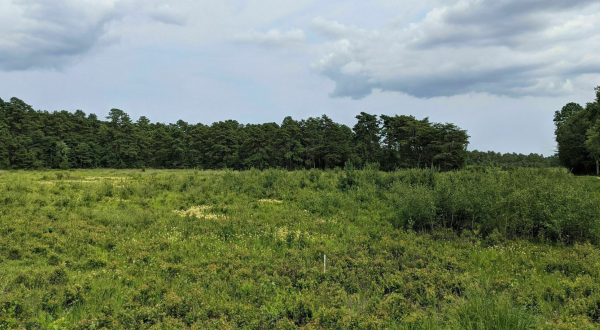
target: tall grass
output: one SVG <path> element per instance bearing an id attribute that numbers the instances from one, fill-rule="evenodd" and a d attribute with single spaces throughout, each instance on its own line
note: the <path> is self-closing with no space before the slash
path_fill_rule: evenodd
<path id="1" fill-rule="evenodd" d="M 536 329 L 540 326 L 540 322 L 522 306 L 515 306 L 506 295 L 489 296 L 484 293 L 475 294 L 463 303 L 458 309 L 454 323 L 451 327 L 462 330 L 532 330 Z"/>

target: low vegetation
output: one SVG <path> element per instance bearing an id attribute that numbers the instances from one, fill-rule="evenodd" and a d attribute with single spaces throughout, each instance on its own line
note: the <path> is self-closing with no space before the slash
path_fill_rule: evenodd
<path id="1" fill-rule="evenodd" d="M 129 170 L 103 170 L 0 172 L 0 329 L 446 329 L 600 329 L 600 251 L 597 247 L 600 237 L 598 179 L 572 176 L 558 169 L 520 169 L 505 171 L 490 169 L 440 173 L 424 170 L 381 172 L 374 167 L 358 171 L 349 166 L 344 170 L 263 171 Z"/>

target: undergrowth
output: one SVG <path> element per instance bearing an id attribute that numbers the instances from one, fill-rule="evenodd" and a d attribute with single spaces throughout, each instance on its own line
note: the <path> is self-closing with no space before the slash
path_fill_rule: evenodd
<path id="1" fill-rule="evenodd" d="M 0 329 L 485 329 L 600 329 L 600 254 L 598 249 L 600 204 L 595 181 L 577 179 L 558 170 L 521 169 L 510 171 L 490 170 L 441 173 L 415 169 L 390 173 L 350 169 L 326 171 L 213 171 L 105 170 L 0 172 Z"/>

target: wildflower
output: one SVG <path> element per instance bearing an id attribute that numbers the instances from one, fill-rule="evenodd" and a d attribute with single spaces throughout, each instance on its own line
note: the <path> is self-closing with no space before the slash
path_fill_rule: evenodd
<path id="1" fill-rule="evenodd" d="M 259 202 L 262 203 L 276 204 L 280 204 L 284 202 L 280 200 L 270 199 L 260 199 Z"/>
<path id="2" fill-rule="evenodd" d="M 212 206 L 203 205 L 199 206 L 194 206 L 187 210 L 174 210 L 173 212 L 183 217 L 193 217 L 201 219 L 214 220 L 218 220 L 227 218 L 223 215 L 220 215 L 212 213 L 208 213 L 208 211 L 212 210 Z"/>

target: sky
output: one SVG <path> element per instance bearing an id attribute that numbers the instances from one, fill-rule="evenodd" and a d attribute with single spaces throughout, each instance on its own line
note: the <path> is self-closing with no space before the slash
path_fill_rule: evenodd
<path id="1" fill-rule="evenodd" d="M 242 123 L 281 122 L 287 115 L 299 120 L 326 114 L 337 122 L 352 126 L 358 113 L 411 115 L 437 122 L 456 124 L 471 135 L 469 149 L 503 152 L 554 154 L 555 150 L 553 114 L 569 102 L 584 104 L 594 99 L 594 87 L 600 85 L 600 4 L 597 0 L 320 0 L 0 0 L 0 99 L 18 97 L 39 110 L 81 110 L 104 117 L 112 107 L 124 110 L 135 120 L 144 114 L 153 121 L 169 123 L 182 119 L 188 122 L 210 124 L 216 121 L 235 119 Z"/>

